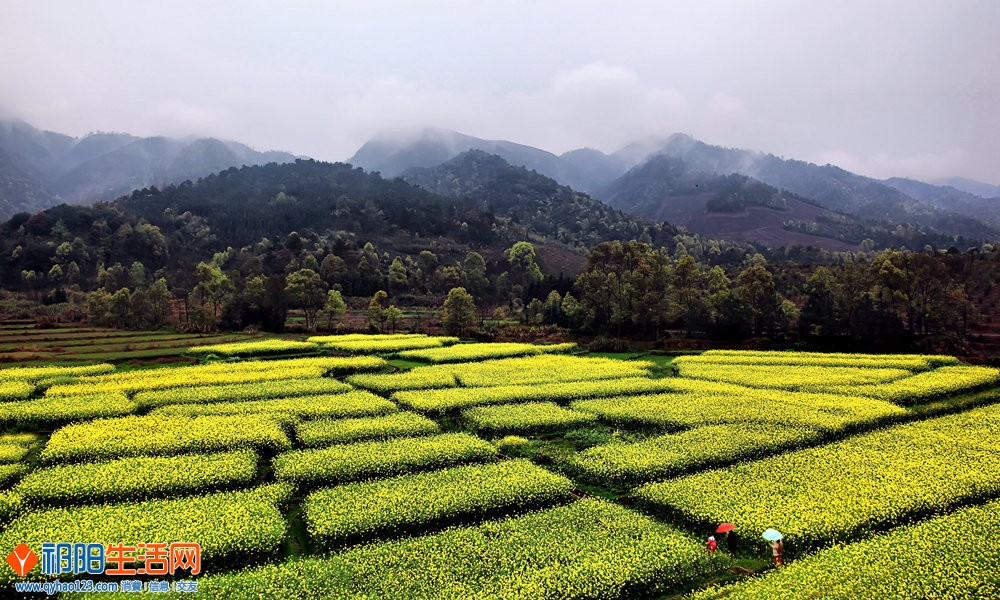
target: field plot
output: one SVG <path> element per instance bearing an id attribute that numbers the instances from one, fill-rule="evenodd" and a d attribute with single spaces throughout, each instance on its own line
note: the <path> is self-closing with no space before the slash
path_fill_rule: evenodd
<path id="1" fill-rule="evenodd" d="M 296 426 L 296 437 L 306 447 L 317 447 L 340 443 L 347 443 L 365 440 L 415 436 L 440 432 L 440 427 L 436 422 L 411 412 L 404 411 L 380 417 L 360 418 L 322 419 L 302 422 Z"/>
<path id="2" fill-rule="evenodd" d="M 593 413 L 606 422 L 622 426 L 641 425 L 675 428 L 730 423 L 752 423 L 806 427 L 820 431 L 837 431 L 861 425 L 871 425 L 905 416 L 905 410 L 888 402 L 826 394 L 796 393 L 762 389 L 755 389 L 709 382 L 674 380 L 675 387 L 688 387 L 684 392 L 575 401 L 570 405 L 575 409 Z"/>
<path id="3" fill-rule="evenodd" d="M 0 488 L 5 488 L 20 476 L 28 471 L 30 467 L 22 462 L 39 442 L 42 436 L 32 433 L 0 434 Z M 0 491 L 0 522 L 5 521 L 12 508 L 20 506 L 20 499 L 18 495 Z"/>
<path id="4" fill-rule="evenodd" d="M 421 334 L 386 334 L 370 336 L 348 334 L 337 336 L 316 336 L 308 338 L 308 342 L 315 343 L 329 350 L 350 354 L 365 354 L 396 355 L 408 350 L 438 348 L 457 343 L 460 339 L 454 337 L 428 336 Z"/>
<path id="5" fill-rule="evenodd" d="M 331 395 L 313 395 L 250 401 L 176 404 L 164 406 L 153 410 L 150 415 L 175 415 L 192 417 L 206 415 L 243 415 L 282 414 L 291 416 L 315 418 L 324 417 L 354 417 L 383 415 L 397 411 L 396 405 L 385 399 L 365 391 L 353 391 L 344 393 Z"/>
<path id="6" fill-rule="evenodd" d="M 982 506 L 972 507 L 856 543 L 833 547 L 796 562 L 787 568 L 748 582 L 702 592 L 693 597 L 698 600 L 722 598 L 746 600 L 795 597 L 865 598 L 870 599 L 919 597 L 924 598 L 1000 598 L 1000 575 L 995 567 L 1000 563 L 1000 544 L 996 544 L 995 536 L 1000 523 L 1000 502 L 992 502 Z M 954 540 L 968 547 L 970 551 L 955 551 L 945 540 Z"/>
<path id="7" fill-rule="evenodd" d="M 290 498 L 291 488 L 277 484 L 247 491 L 227 492 L 176 499 L 69 508 L 56 508 L 32 512 L 16 519 L 0 534 L 0 546 L 13 548 L 22 542 L 35 547 L 52 540 L 86 540 L 103 544 L 124 544 L 133 546 L 151 540 L 200 540 L 203 560 L 219 559 L 239 553 L 268 552 L 276 549 L 285 535 L 286 523 L 277 505 Z M 6 583 L 14 578 L 13 570 L 2 570 L 0 581 Z"/>
<path id="8" fill-rule="evenodd" d="M 141 457 L 120 459 L 104 462 L 56 466 L 38 470 L 23 478 L 13 491 L 21 496 L 25 503 L 38 505 L 95 501 L 122 501 L 176 495 L 231 485 L 249 485 L 256 473 L 257 457 L 251 450 L 214 454 L 189 454 L 167 457 Z"/>
<path id="9" fill-rule="evenodd" d="M 611 485 L 624 485 L 660 479 L 699 467 L 753 456 L 814 441 L 819 437 L 816 431 L 802 428 L 745 423 L 702 426 L 674 434 L 659 435 L 641 442 L 607 444 L 588 449 L 579 454 L 574 466 L 588 479 Z"/>
<path id="10" fill-rule="evenodd" d="M 351 386 L 335 379 L 324 377 L 283 379 L 257 382 L 252 385 L 239 384 L 225 385 L 202 385 L 168 389 L 157 391 L 145 391 L 136 393 L 134 399 L 140 407 L 147 408 L 177 404 L 227 402 L 234 402 L 326 394 L 336 394 L 353 390 Z"/>
<path id="11" fill-rule="evenodd" d="M 767 388 L 794 391 L 823 391 L 836 386 L 847 387 L 863 384 L 880 384 L 912 376 L 912 371 L 900 368 L 803 366 L 793 365 L 782 365 L 762 366 L 740 365 L 736 369 L 734 364 L 692 361 L 692 357 L 681 357 L 673 362 L 682 377 L 729 383 L 754 388 Z"/>
<path id="12" fill-rule="evenodd" d="M 589 424 L 596 421 L 596 417 L 589 413 L 564 408 L 549 402 L 530 403 L 472 408 L 463 412 L 462 417 L 476 431 L 489 434 L 524 433 L 565 429 Z"/>
<path id="13" fill-rule="evenodd" d="M 108 393 L 80 396 L 75 396 L 70 399 L 58 397 L 48 397 L 41 399 L 32 399 L 14 402 L 0 402 L 0 426 L 21 423 L 53 424 L 100 417 L 111 417 L 127 415 L 135 411 L 137 405 L 122 392 L 112 392 Z"/>
<path id="14" fill-rule="evenodd" d="M 522 343 L 470 343 L 441 348 L 405 351 L 398 354 L 400 358 L 417 361 L 436 363 L 461 362 L 552 353 L 567 352 L 577 347 L 575 343 L 541 345 Z"/>
<path id="15" fill-rule="evenodd" d="M 195 346 L 190 348 L 188 352 L 191 356 L 203 357 L 215 356 L 227 358 L 236 357 L 254 357 L 271 355 L 319 353 L 320 346 L 314 343 L 290 340 L 274 339 Z"/>
<path id="16" fill-rule="evenodd" d="M 423 470 L 494 459 L 497 453 L 496 449 L 487 442 L 466 434 L 442 434 L 433 436 L 414 438 L 403 438 L 380 442 L 364 442 L 331 446 L 327 448 L 311 450 L 296 450 L 277 456 L 274 460 L 274 471 L 279 480 L 302 484 L 312 484 L 326 482 L 338 482 L 390 476 L 417 470 Z"/>
<path id="17" fill-rule="evenodd" d="M 309 599 L 369 597 L 374 598 L 617 598 L 632 590 L 654 594 L 718 569 L 725 561 L 707 556 L 697 539 L 619 506 L 599 500 L 583 500 L 564 506 L 514 519 L 490 522 L 474 527 L 453 529 L 423 537 L 357 548 L 331 557 L 292 561 L 230 574 L 205 577 L 202 581 L 207 596 L 243 599 L 266 597 Z"/>
<path id="18" fill-rule="evenodd" d="M 966 597 L 997 592 L 995 532 L 1000 492 L 1000 389 L 996 371 L 940 356 L 727 351 L 649 361 L 629 355 L 589 356 L 571 347 L 461 343 L 454 339 L 408 334 L 350 335 L 296 341 L 259 339 L 203 340 L 196 345 L 213 345 L 200 364 L 136 369 L 110 364 L 0 367 L 0 548 L 53 541 L 134 543 L 198 541 L 206 567 L 198 579 L 200 593 L 139 594 L 143 597 L 272 598 L 604 598 L 677 597 L 691 590 L 701 597 Z M 783 531 L 789 549 L 787 569 L 742 581 L 728 569 L 735 562 L 755 571 L 766 570 L 771 555 L 759 533 L 770 526 Z M 91 349 L 104 330 L 35 331 L 0 327 L 0 335 L 20 331 L 24 344 L 54 338 L 72 348 Z M 710 556 L 703 540 L 723 520 L 735 524 L 733 556 L 724 543 Z M 0 577 L 1 597 L 15 578 L 9 568 Z M 115 332 L 122 339 L 161 335 Z M 136 594 L 82 595 L 105 599 Z"/>
<path id="19" fill-rule="evenodd" d="M 91 362 L 102 361 L 118 363 L 136 361 L 140 362 L 181 360 L 191 346 L 195 345 L 247 341 L 255 338 L 245 334 L 179 334 L 171 331 L 141 332 L 99 328 L 71 327 L 52 329 L 39 329 L 32 327 L 0 328 L 0 362 L 11 361 L 21 364 L 61 361 Z"/>
<path id="20" fill-rule="evenodd" d="M 30 446 L 39 440 L 39 435 L 31 433 L 23 433 L 19 434 L 10 434 L 0 435 L 0 464 L 13 463 L 17 462 L 23 459 L 29 451 Z"/>
<path id="21" fill-rule="evenodd" d="M 502 385 L 486 387 L 440 389 L 395 392 L 391 397 L 394 401 L 418 411 L 437 414 L 474 406 L 534 401 L 564 401 L 582 398 L 613 397 L 624 395 L 678 390 L 674 379 L 651 379 L 643 377 L 630 377 L 618 379 L 527 385 Z"/>
<path id="22" fill-rule="evenodd" d="M 639 488 L 635 494 L 652 507 L 679 511 L 693 521 L 709 523 L 734 522 L 736 535 L 749 537 L 771 526 L 786 534 L 789 541 L 801 547 L 811 547 L 854 538 L 872 527 L 903 522 L 912 516 L 948 509 L 961 502 L 984 499 L 1000 493 L 1000 408 L 998 404 L 957 414 L 861 434 L 833 444 L 789 453 L 724 470 L 710 471 Z"/>
<path id="23" fill-rule="evenodd" d="M 428 389 L 457 386 L 470 387 L 482 387 L 596 380 L 648 376 L 655 365 L 648 362 L 631 362 L 607 359 L 545 354 L 530 357 L 489 360 L 478 362 L 437 365 L 415 368 L 403 374 L 359 375 L 348 378 L 349 383 L 384 394 L 405 390 Z"/>
<path id="24" fill-rule="evenodd" d="M 278 421 L 267 416 L 208 416 L 198 417 L 155 415 L 148 415 L 96 420 L 68 425 L 54 432 L 40 455 L 42 462 L 49 463 L 96 460 L 132 456 L 176 454 L 186 452 L 201 452 L 242 448 L 250 448 L 275 450 L 289 448 L 291 443 Z"/>
<path id="25" fill-rule="evenodd" d="M 430 524 L 444 519 L 502 510 L 522 506 L 535 507 L 569 499 L 574 486 L 570 480 L 538 467 L 527 461 L 521 460 L 482 465 L 465 466 L 371 482 L 352 484 L 324 489 L 310 494 L 305 503 L 306 521 L 312 536 L 327 543 L 345 540 L 381 531 L 405 532 L 406 528 Z"/>
<path id="26" fill-rule="evenodd" d="M 166 373 L 158 369 L 118 372 L 102 375 L 82 377 L 76 382 L 52 386 L 46 390 L 45 396 L 71 396 L 102 391 L 119 391 L 131 394 L 141 392 L 202 385 L 249 384 L 293 378 L 317 378 L 333 373 L 341 374 L 376 370 L 385 366 L 385 360 L 374 357 L 324 357 L 320 358 L 304 358 L 233 363 L 217 363 L 175 368 Z"/>

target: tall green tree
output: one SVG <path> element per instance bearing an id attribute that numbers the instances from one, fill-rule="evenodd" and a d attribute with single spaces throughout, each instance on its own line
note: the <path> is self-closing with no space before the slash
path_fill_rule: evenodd
<path id="1" fill-rule="evenodd" d="M 419 280 L 424 292 L 430 292 L 430 288 L 433 275 L 439 263 L 437 255 L 428 250 L 424 250 L 419 253 L 417 260 L 419 275 Z"/>
<path id="2" fill-rule="evenodd" d="M 196 266 L 196 279 L 197 283 L 190 294 L 200 307 L 211 316 L 211 322 L 202 324 L 208 326 L 214 326 L 219 316 L 219 311 L 223 304 L 231 298 L 235 290 L 235 286 L 229 277 L 222 272 L 221 268 L 216 265 L 202 262 Z M 211 308 L 210 312 L 206 310 L 206 305 Z"/>
<path id="3" fill-rule="evenodd" d="M 387 316 L 385 311 L 388 307 L 388 294 L 383 290 L 379 290 L 374 294 L 369 303 L 367 310 L 370 325 L 379 332 L 384 332 L 385 325 Z"/>
<path id="4" fill-rule="evenodd" d="M 406 289 L 408 282 L 408 275 L 406 267 L 401 259 L 397 257 L 392 262 L 389 267 L 387 275 L 389 290 L 398 293 Z"/>
<path id="5" fill-rule="evenodd" d="M 404 316 L 404 312 L 393 304 L 387 307 L 384 313 L 387 326 L 389 327 L 391 333 L 395 333 L 398 323 L 401 322 Z"/>
<path id="6" fill-rule="evenodd" d="M 326 299 L 326 286 L 319 274 L 311 269 L 301 269 L 287 276 L 285 291 L 291 307 L 302 309 L 306 319 L 306 328 L 311 331 L 315 326 L 316 313 L 323 307 Z"/>
<path id="7" fill-rule="evenodd" d="M 736 291 L 742 301 L 746 304 L 750 313 L 751 329 L 754 335 L 759 336 L 763 334 L 765 328 L 772 322 L 780 305 L 780 301 L 777 294 L 773 276 L 766 266 L 760 262 L 754 261 L 739 273 L 736 279 Z"/>
<path id="8" fill-rule="evenodd" d="M 385 285 L 381 262 L 381 259 L 376 248 L 371 242 L 366 242 L 358 259 L 356 274 L 357 273 L 354 291 L 358 295 L 371 292 L 371 290 L 378 290 Z"/>
<path id="9" fill-rule="evenodd" d="M 512 287 L 512 293 L 521 298 L 531 285 L 539 282 L 544 278 L 537 260 L 536 252 L 531 242 L 521 241 L 516 243 L 504 253 L 509 266 L 509 282 Z"/>
<path id="10" fill-rule="evenodd" d="M 108 309 L 108 315 L 112 326 L 122 328 L 129 327 L 133 321 L 132 312 L 132 294 L 128 288 L 121 288 L 112 295 Z"/>
<path id="11" fill-rule="evenodd" d="M 346 304 L 343 299 L 340 291 L 334 289 L 328 291 L 323 311 L 327 317 L 328 321 L 327 329 L 332 331 L 334 322 L 337 322 L 339 328 L 339 323 L 346 312 Z"/>
<path id="12" fill-rule="evenodd" d="M 466 328 L 474 324 L 476 311 L 473 297 L 462 287 L 457 287 L 450 290 L 444 303 L 443 310 L 443 322 L 445 329 L 449 334 L 460 336 L 464 334 Z"/>
<path id="13" fill-rule="evenodd" d="M 489 285 L 486 263 L 482 255 L 474 251 L 467 252 L 463 265 L 462 272 L 462 278 L 463 286 L 474 296 L 479 296 L 486 292 Z"/>
<path id="14" fill-rule="evenodd" d="M 658 337 L 668 316 L 669 310 L 668 285 L 670 271 L 667 254 L 653 250 L 651 246 L 634 241 L 626 242 L 613 241 L 599 244 L 591 250 L 576 280 L 575 287 L 579 291 L 584 310 L 592 315 L 593 326 L 600 332 L 620 336 L 624 333 L 636 332 L 651 337 Z"/>
<path id="15" fill-rule="evenodd" d="M 324 281 L 331 287 L 338 285 L 343 286 L 347 281 L 349 277 L 349 273 L 346 263 L 343 258 L 335 254 L 329 254 L 321 261 L 319 272 Z"/>
<path id="16" fill-rule="evenodd" d="M 172 295 L 168 287 L 166 279 L 161 277 L 149 286 L 146 295 L 146 300 L 149 311 L 149 317 L 150 321 L 153 326 L 159 326 L 165 323 L 170 316 L 171 312 Z"/>
<path id="17" fill-rule="evenodd" d="M 704 277 L 696 261 L 689 254 L 683 254 L 674 265 L 670 282 L 671 318 L 681 323 L 689 337 L 705 320 L 707 309 L 704 297 Z"/>
<path id="18" fill-rule="evenodd" d="M 806 295 L 806 301 L 800 316 L 800 325 L 804 334 L 823 336 L 828 336 L 837 334 L 841 328 L 838 322 L 837 307 L 837 282 L 831 270 L 826 267 L 819 267 L 807 278 L 804 288 Z"/>
<path id="19" fill-rule="evenodd" d="M 543 322 L 550 324 L 562 325 L 565 320 L 562 308 L 563 299 L 557 290 L 552 290 L 547 297 L 542 308 Z"/>

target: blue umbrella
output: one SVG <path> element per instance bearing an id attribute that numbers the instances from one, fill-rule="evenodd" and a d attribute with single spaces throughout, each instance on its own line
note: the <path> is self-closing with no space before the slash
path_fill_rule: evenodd
<path id="1" fill-rule="evenodd" d="M 762 536 L 764 540 L 771 541 L 775 541 L 780 540 L 784 537 L 780 532 L 774 529 L 770 528 L 763 532 Z"/>

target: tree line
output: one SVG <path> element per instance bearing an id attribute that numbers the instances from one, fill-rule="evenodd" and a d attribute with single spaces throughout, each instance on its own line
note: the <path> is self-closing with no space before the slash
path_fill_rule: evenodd
<path id="1" fill-rule="evenodd" d="M 303 246 L 288 264 L 287 273 L 269 274 L 249 272 L 236 251 L 228 250 L 196 265 L 187 286 L 169 286 L 165 277 L 154 278 L 141 262 L 98 269 L 97 289 L 87 292 L 65 288 L 61 293 L 80 301 L 92 323 L 121 327 L 151 327 L 170 322 L 194 330 L 258 328 L 277 332 L 285 328 L 290 310 L 299 310 L 307 330 L 336 330 L 351 304 L 367 316 L 370 330 L 387 332 L 414 328 L 405 312 L 417 304 L 438 308 L 442 328 L 461 336 L 476 330 L 495 333 L 496 322 L 557 326 L 577 336 L 655 341 L 671 336 L 728 340 L 752 338 L 839 344 L 879 340 L 907 345 L 918 339 L 933 339 L 944 347 L 957 348 L 994 297 L 999 253 L 988 246 L 970 253 L 886 251 L 864 255 L 844 254 L 839 261 L 823 265 L 768 261 L 762 254 L 749 254 L 741 264 L 728 268 L 698 260 L 683 248 L 654 248 L 650 243 L 612 241 L 593 246 L 575 278 L 544 276 L 533 244 L 516 242 L 496 261 L 487 261 L 477 251 L 449 264 L 427 249 L 414 257 L 386 257 L 368 242 L 351 263 L 335 253 L 318 258 Z M 297 246 L 294 233 L 285 246 Z"/>

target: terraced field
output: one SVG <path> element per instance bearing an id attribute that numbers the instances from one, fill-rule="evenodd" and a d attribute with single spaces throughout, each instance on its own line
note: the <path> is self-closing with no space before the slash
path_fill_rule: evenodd
<path id="1" fill-rule="evenodd" d="M 261 598 L 567 598 L 678 597 L 692 592 L 697 598 L 880 597 L 991 597 L 1000 587 L 994 533 L 1000 519 L 1000 373 L 947 357 L 717 351 L 672 360 L 629 360 L 573 354 L 572 346 L 463 344 L 452 338 L 405 335 L 370 337 L 351 335 L 308 340 L 225 340 L 184 354 L 204 357 L 204 364 L 129 370 L 110 364 L 34 367 L 13 365 L 0 369 L 0 545 L 7 553 L 23 542 L 39 554 L 46 541 L 134 547 L 125 565 L 157 564 L 156 544 L 199 542 L 201 565 L 150 578 L 174 584 L 171 592 L 144 591 L 152 597 Z M 783 532 L 787 567 L 774 569 L 761 532 L 770 527 Z M 0 585 L 56 579 L 38 564 L 23 579 L 1 568 Z M 725 521 L 734 528 L 714 555 L 705 550 L 705 538 Z M 20 332 L 31 336 L 94 339 L 99 331 Z M 929 539 L 951 536 L 977 549 L 951 553 Z M 386 360 L 395 355 L 429 364 L 405 370 Z M 62 572 L 60 581 L 93 578 L 85 573 Z M 95 598 L 136 597 L 124 592 L 89 594 Z M 745 579 L 733 566 L 768 574 Z"/>
<path id="2" fill-rule="evenodd" d="M 245 334 L 180 334 L 170 331 L 145 332 L 86 327 L 38 328 L 32 324 L 0 325 L 0 364 L 21 365 L 42 364 L 56 362 L 111 362 L 115 363 L 136 362 L 172 362 L 181 360 L 191 346 L 245 341 L 254 338 Z"/>

